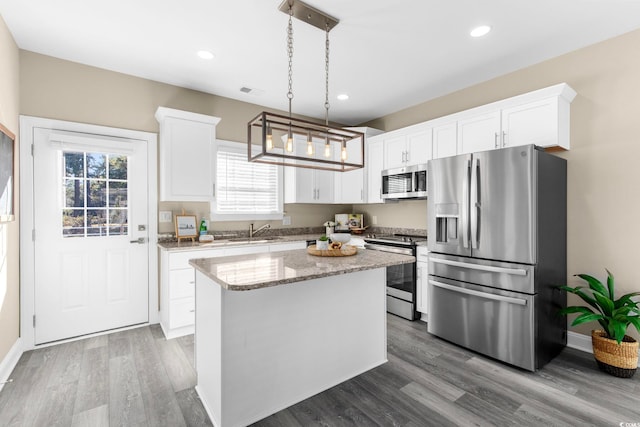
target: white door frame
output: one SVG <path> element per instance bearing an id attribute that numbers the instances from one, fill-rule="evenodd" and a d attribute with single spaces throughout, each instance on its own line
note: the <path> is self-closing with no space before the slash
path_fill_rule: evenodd
<path id="1" fill-rule="evenodd" d="M 19 213 L 20 231 L 20 332 L 24 351 L 47 345 L 36 346 L 33 322 L 35 311 L 35 296 L 34 281 L 35 273 L 33 232 L 34 228 L 34 174 L 32 150 L 34 135 L 34 128 L 40 128 L 78 132 L 146 141 L 148 149 L 148 216 L 149 260 L 148 264 L 149 290 L 149 324 L 159 323 L 158 302 L 158 276 L 157 225 L 157 134 L 146 132 L 28 116 L 20 115 L 20 209 Z"/>

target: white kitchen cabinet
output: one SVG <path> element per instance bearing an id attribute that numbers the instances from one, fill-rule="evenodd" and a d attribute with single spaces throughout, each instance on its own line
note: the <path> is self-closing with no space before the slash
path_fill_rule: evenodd
<path id="1" fill-rule="evenodd" d="M 457 155 L 457 122 L 453 121 L 448 123 L 441 124 L 433 128 L 433 158 L 435 159 Z"/>
<path id="2" fill-rule="evenodd" d="M 367 142 L 367 203 L 383 203 L 381 188 L 382 181 L 381 176 L 381 172 L 384 168 L 384 160 L 383 135 L 370 138 Z"/>
<path id="3" fill-rule="evenodd" d="M 432 158 L 432 127 L 427 123 L 421 123 L 384 134 L 384 169 L 390 169 L 419 164 L 423 164 Z"/>
<path id="4" fill-rule="evenodd" d="M 501 139 L 502 147 L 534 144 L 544 148 L 558 146 L 566 149 L 570 148 L 569 133 L 569 103 L 563 96 L 557 96 L 508 108 L 502 109 L 502 128 Z"/>
<path id="5" fill-rule="evenodd" d="M 159 156 L 160 160 L 159 179 L 160 201 L 210 201 L 214 195 L 215 167 L 214 148 L 216 137 L 216 127 L 221 118 L 163 107 L 159 107 L 155 115 L 160 127 L 159 144 Z"/>
<path id="6" fill-rule="evenodd" d="M 333 203 L 334 197 L 334 175 L 336 172 L 297 167 L 284 167 L 285 181 L 284 203 Z M 307 142 L 306 137 L 299 135 L 294 135 L 294 151 L 296 155 L 302 156 L 306 156 Z M 324 152 L 324 141 L 314 141 L 314 147 L 316 156 L 322 156 Z"/>
<path id="7" fill-rule="evenodd" d="M 427 321 L 428 299 L 428 250 L 426 246 L 417 246 L 417 260 L 416 264 L 417 276 L 417 311 L 422 313 L 421 320 Z"/>
<path id="8" fill-rule="evenodd" d="M 344 204 L 367 203 L 367 198 L 368 186 L 367 171 L 369 167 L 368 158 L 365 157 L 364 168 L 346 172 L 334 172 L 334 203 Z M 364 146 L 365 146 L 364 153 L 366 157 L 369 147 L 369 138 L 370 138 L 383 132 L 376 129 L 364 127 L 347 128 L 365 134 Z M 363 153 L 359 144 L 347 145 L 347 155 L 349 161 L 360 162 Z M 338 146 L 334 158 L 339 158 L 340 154 Z"/>
<path id="9" fill-rule="evenodd" d="M 500 148 L 501 117 L 500 111 L 496 110 L 488 113 L 461 119 L 457 123 L 457 154 L 464 154 Z"/>
<path id="10" fill-rule="evenodd" d="M 306 249 L 307 245 L 306 246 L 306 241 L 299 241 L 295 242 L 288 242 L 273 244 L 269 244 L 269 252 L 278 252 L 291 250 L 302 249 Z"/>
<path id="11" fill-rule="evenodd" d="M 200 249 L 191 251 L 161 251 L 160 325 L 167 339 L 171 339 L 177 337 L 194 333 L 195 309 L 195 275 L 194 270 L 188 263 L 189 259 L 223 256 L 225 254 L 222 248 L 204 250 Z"/>

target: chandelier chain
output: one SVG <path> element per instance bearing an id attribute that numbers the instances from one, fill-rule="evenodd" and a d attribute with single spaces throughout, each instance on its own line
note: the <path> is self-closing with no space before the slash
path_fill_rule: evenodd
<path id="1" fill-rule="evenodd" d="M 329 124 L 329 120 L 328 118 L 330 105 L 329 102 L 329 60 L 330 48 L 329 35 L 330 27 L 327 21 L 326 28 L 325 56 L 325 105 L 324 103 L 325 111 L 325 123 L 327 127 Z"/>
<path id="2" fill-rule="evenodd" d="M 293 12 L 292 5 L 290 2 L 289 9 L 289 18 L 287 30 L 287 41 L 288 63 L 288 90 L 287 95 L 289 107 L 289 118 L 292 114 L 292 107 L 291 107 L 293 96 L 292 86 L 293 82 L 292 77 L 293 46 L 293 29 L 292 20 Z"/>

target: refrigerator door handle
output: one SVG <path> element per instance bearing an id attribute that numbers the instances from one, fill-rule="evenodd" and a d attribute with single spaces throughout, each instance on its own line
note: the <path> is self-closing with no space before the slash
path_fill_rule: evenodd
<path id="1" fill-rule="evenodd" d="M 441 288 L 449 290 L 454 292 L 480 297 L 486 299 L 500 301 L 524 306 L 527 305 L 527 300 L 519 298 L 516 298 L 493 294 L 474 290 L 451 285 L 445 283 L 429 280 L 429 284 Z"/>
<path id="2" fill-rule="evenodd" d="M 479 174 L 479 159 L 474 157 L 472 164 L 471 171 L 470 217 L 470 223 L 471 245 L 471 249 L 477 249 L 479 245 L 479 221 L 480 211 L 479 188 L 480 183 Z"/>
<path id="3" fill-rule="evenodd" d="M 462 203 L 461 222 L 460 229 L 462 234 L 463 244 L 463 248 L 469 248 L 469 193 L 470 163 L 468 159 L 465 163 L 466 163 L 464 180 L 463 181 L 463 194 Z"/>
<path id="4" fill-rule="evenodd" d="M 430 261 L 434 263 L 438 263 L 452 266 L 457 267 L 465 268 L 490 272 L 508 274 L 520 276 L 527 276 L 527 270 L 523 269 L 509 268 L 476 264 L 450 260 L 435 258 L 430 256 Z"/>

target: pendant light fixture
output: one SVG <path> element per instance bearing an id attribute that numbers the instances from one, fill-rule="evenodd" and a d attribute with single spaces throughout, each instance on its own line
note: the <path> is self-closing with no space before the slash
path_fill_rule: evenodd
<path id="1" fill-rule="evenodd" d="M 289 15 L 287 30 L 288 76 L 288 90 L 287 94 L 289 111 L 287 116 L 266 112 L 262 112 L 248 123 L 248 160 L 254 162 L 335 171 L 349 171 L 364 167 L 364 134 L 350 129 L 331 126 L 329 122 L 329 32 L 338 24 L 338 20 L 298 0 L 284 0 L 280 5 L 279 10 Z M 292 68 L 293 60 L 293 17 L 325 31 L 325 119 L 323 124 L 295 118 L 292 116 L 293 82 Z M 324 150 L 316 150 L 317 145 L 324 146 Z"/>

